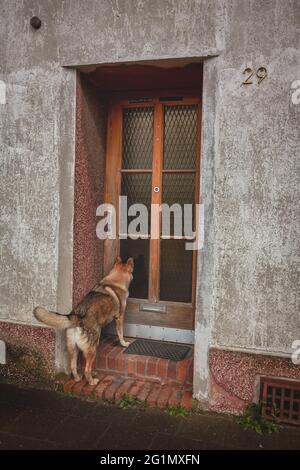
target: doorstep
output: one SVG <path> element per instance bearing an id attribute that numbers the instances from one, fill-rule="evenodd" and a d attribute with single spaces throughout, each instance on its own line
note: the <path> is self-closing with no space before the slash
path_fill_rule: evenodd
<path id="1" fill-rule="evenodd" d="M 184 408 L 190 408 L 192 404 L 193 351 L 182 361 L 175 361 L 149 356 L 125 354 L 125 348 L 121 347 L 118 338 L 114 336 L 105 336 L 101 341 L 97 354 L 93 375 L 99 379 L 99 383 L 94 386 L 89 385 L 84 379 L 76 383 L 73 378 L 64 383 L 64 391 L 75 395 L 115 402 L 121 401 L 124 396 L 136 397 L 138 401 L 148 405 L 163 408 L 169 406 L 180 406 Z M 133 342 L 134 338 L 125 338 L 126 341 Z"/>
<path id="2" fill-rule="evenodd" d="M 175 361 L 149 356 L 130 354 L 125 353 L 126 349 L 121 346 L 117 337 L 113 336 L 107 336 L 102 339 L 98 349 L 95 367 L 97 371 L 115 374 L 120 374 L 124 377 L 129 378 L 134 378 L 137 380 L 144 380 L 154 382 L 163 385 L 183 385 L 192 387 L 193 375 L 193 348 L 185 360 L 179 361 Z M 134 341 L 133 337 L 124 339 L 130 342 Z"/>

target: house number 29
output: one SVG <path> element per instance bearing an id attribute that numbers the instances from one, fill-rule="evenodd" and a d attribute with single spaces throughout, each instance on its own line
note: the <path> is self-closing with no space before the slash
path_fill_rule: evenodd
<path id="1" fill-rule="evenodd" d="M 264 67 L 259 67 L 256 71 L 249 67 L 247 67 L 243 72 L 243 74 L 247 75 L 246 79 L 242 82 L 242 85 L 248 85 L 253 84 L 252 77 L 255 75 L 257 78 L 257 83 L 260 84 L 267 76 L 267 69 Z"/>

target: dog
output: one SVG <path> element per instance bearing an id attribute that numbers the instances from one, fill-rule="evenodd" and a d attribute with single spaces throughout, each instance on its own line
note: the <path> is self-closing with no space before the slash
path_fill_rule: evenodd
<path id="1" fill-rule="evenodd" d="M 124 347 L 128 347 L 130 343 L 125 342 L 123 334 L 124 318 L 126 305 L 129 292 L 129 287 L 133 278 L 134 260 L 130 257 L 124 264 L 118 256 L 112 269 L 83 299 L 68 315 L 63 315 L 55 312 L 49 311 L 39 306 L 34 309 L 33 314 L 40 321 L 56 329 L 66 329 L 67 344 L 67 348 L 70 358 L 70 368 L 75 381 L 79 381 L 83 378 L 78 374 L 77 367 L 77 360 L 79 351 L 82 351 L 85 361 L 84 375 L 87 381 L 91 385 L 97 385 L 98 379 L 92 377 L 92 366 L 96 356 L 96 352 L 100 337 L 102 327 L 109 323 L 114 319 L 116 322 L 116 328 L 120 343 Z"/>

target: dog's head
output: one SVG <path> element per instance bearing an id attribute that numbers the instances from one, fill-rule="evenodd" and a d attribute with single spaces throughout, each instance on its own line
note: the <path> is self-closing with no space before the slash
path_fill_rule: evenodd
<path id="1" fill-rule="evenodd" d="M 133 277 L 134 261 L 132 257 L 128 258 L 126 262 L 123 263 L 121 258 L 118 256 L 110 273 L 109 276 L 115 279 L 117 278 L 119 283 L 123 285 L 128 289 Z"/>

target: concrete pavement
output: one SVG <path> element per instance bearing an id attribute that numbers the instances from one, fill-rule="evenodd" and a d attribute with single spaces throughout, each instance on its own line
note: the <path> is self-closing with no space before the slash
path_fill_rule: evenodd
<path id="1" fill-rule="evenodd" d="M 124 409 L 98 401 L 87 401 L 48 390 L 24 389 L 0 382 L 0 450 L 9 449 L 70 449 L 127 450 L 139 449 L 148 450 L 189 450 L 222 449 L 300 449 L 300 428 L 292 427 L 280 428 L 279 432 L 271 435 L 260 436 L 251 431 L 245 431 L 230 417 L 207 413 L 193 414 L 184 418 L 169 416 L 165 411 L 154 409 L 129 408 Z"/>

